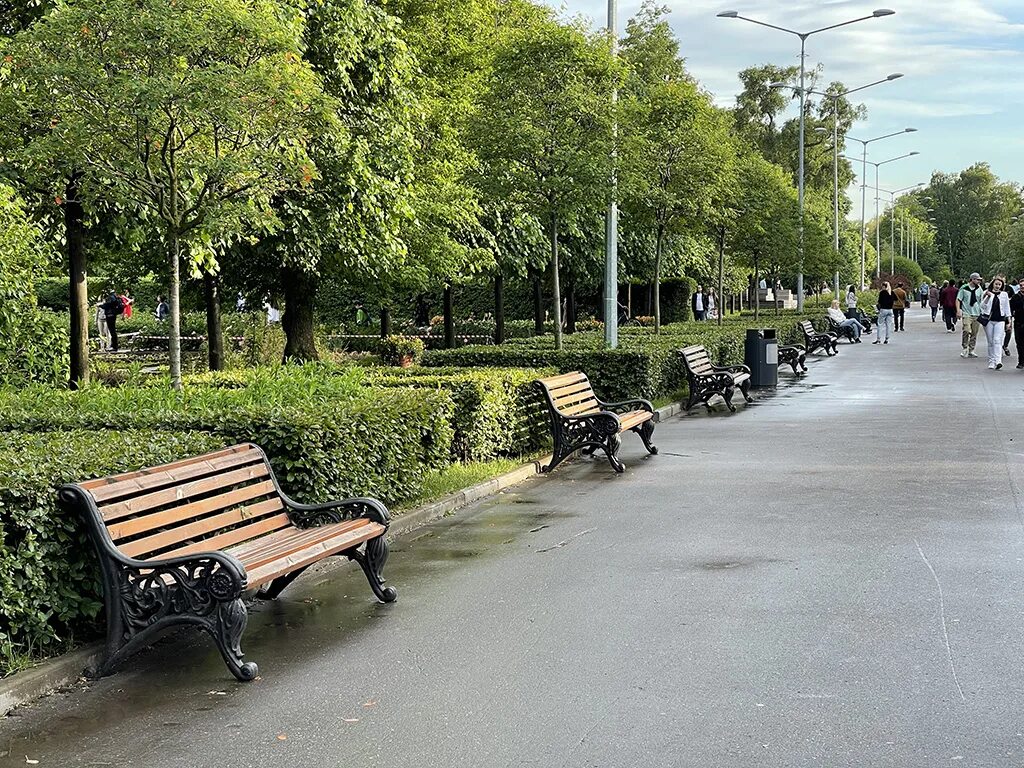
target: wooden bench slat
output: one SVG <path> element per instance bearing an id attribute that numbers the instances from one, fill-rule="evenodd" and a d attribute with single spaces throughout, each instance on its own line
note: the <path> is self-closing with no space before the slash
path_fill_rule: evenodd
<path id="1" fill-rule="evenodd" d="M 653 418 L 653 414 L 647 411 L 632 411 L 619 416 L 623 431 L 631 429 Z"/>
<path id="2" fill-rule="evenodd" d="M 279 498 L 273 498 L 259 503 L 241 507 L 175 527 L 132 541 L 118 544 L 119 549 L 125 554 L 135 558 L 160 551 L 176 544 L 193 541 L 213 532 L 225 530 L 234 525 L 257 519 L 276 512 L 284 512 L 284 506 Z M 283 525 L 290 523 L 285 514 Z"/>
<path id="3" fill-rule="evenodd" d="M 229 468 L 258 462 L 263 465 L 263 459 L 259 451 L 252 450 L 245 452 L 239 452 L 170 469 L 155 471 L 89 489 L 97 503 L 101 504 L 137 494 L 223 471 Z"/>
<path id="4" fill-rule="evenodd" d="M 262 482 L 239 488 L 226 493 L 206 498 L 196 502 L 167 509 L 154 513 L 120 521 L 106 526 L 110 535 L 115 542 L 152 530 L 203 516 L 211 512 L 236 506 L 244 502 L 275 493 L 273 481 L 267 480 Z"/>
<path id="5" fill-rule="evenodd" d="M 209 476 L 190 482 L 180 484 L 154 492 L 99 507 L 105 521 L 110 521 L 156 508 L 207 493 L 269 476 L 269 467 L 262 461 L 258 464 Z"/>
<path id="6" fill-rule="evenodd" d="M 566 397 L 554 402 L 556 408 L 560 409 L 583 402 L 597 403 L 597 399 L 593 393 L 589 391 L 585 392 L 581 392 L 569 397 Z"/>
<path id="7" fill-rule="evenodd" d="M 593 390 L 589 382 L 583 382 L 549 391 L 552 399 L 556 402 L 564 398 L 571 397 L 582 393 L 593 394 Z"/>
<path id="8" fill-rule="evenodd" d="M 384 533 L 386 529 L 381 524 L 370 523 L 359 528 L 291 554 L 288 558 L 272 562 L 262 566 L 247 570 L 248 582 L 249 586 L 255 588 L 271 582 L 276 578 L 313 564 L 327 557 L 349 549 Z"/>
<path id="9" fill-rule="evenodd" d="M 255 450 L 251 444 L 241 444 L 219 450 L 205 455 L 193 457 L 158 466 L 85 481 L 78 483 L 79 487 L 91 491 L 96 488 L 131 479 L 144 477 L 157 472 L 169 471 L 188 466 L 204 461 L 215 461 L 221 458 L 235 454 Z"/>
<path id="10" fill-rule="evenodd" d="M 306 529 L 291 528 L 273 533 L 260 539 L 231 548 L 230 552 L 240 560 L 247 569 L 258 567 L 285 557 L 298 550 L 347 532 L 375 524 L 366 519 L 360 519 Z"/>
<path id="11" fill-rule="evenodd" d="M 573 405 L 558 409 L 561 414 L 565 416 L 577 416 L 586 414 L 599 412 L 600 409 L 596 401 L 578 403 Z"/>
<path id="12" fill-rule="evenodd" d="M 239 527 L 180 548 L 159 554 L 159 558 L 167 558 L 193 554 L 201 552 L 220 551 L 235 544 L 242 543 L 290 525 L 290 519 L 285 513 L 272 517 L 263 519 L 251 524 Z"/>
<path id="13" fill-rule="evenodd" d="M 573 372 L 538 380 L 550 390 L 556 388 L 580 381 L 584 381 L 588 378 L 581 372 Z"/>

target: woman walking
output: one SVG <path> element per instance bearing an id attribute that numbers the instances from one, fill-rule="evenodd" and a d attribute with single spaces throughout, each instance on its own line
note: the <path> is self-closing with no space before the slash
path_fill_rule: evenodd
<path id="1" fill-rule="evenodd" d="M 890 284 L 887 280 L 881 287 L 876 305 L 878 310 L 878 321 L 876 327 L 876 339 L 872 344 L 888 344 L 894 325 L 894 316 L 893 309 L 895 298 Z"/>
<path id="2" fill-rule="evenodd" d="M 1004 351 L 1003 342 L 1011 320 L 1011 314 L 1008 294 L 1004 291 L 1005 279 L 1002 275 L 997 275 L 990 284 L 988 289 L 983 295 L 979 322 L 983 323 L 988 344 L 988 368 L 992 370 L 998 370 L 1002 368 L 1002 359 Z"/>
<path id="3" fill-rule="evenodd" d="M 927 300 L 928 305 L 931 311 L 931 319 L 933 323 L 936 322 L 937 313 L 940 305 L 940 291 L 936 284 L 932 283 L 929 289 Z"/>

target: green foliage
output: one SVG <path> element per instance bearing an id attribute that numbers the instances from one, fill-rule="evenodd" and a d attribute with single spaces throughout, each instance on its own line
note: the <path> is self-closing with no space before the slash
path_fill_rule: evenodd
<path id="1" fill-rule="evenodd" d="M 172 461 L 187 456 L 211 451 L 225 444 L 225 437 L 197 432 L 126 430 L 115 433 L 98 429 L 59 431 L 36 434 L 5 432 L 0 447 L 0 510 L 0 678 L 7 674 L 17 656 L 58 651 L 73 640 L 84 641 L 98 634 L 102 595 L 95 554 L 85 536 L 81 520 L 69 518 L 56 504 L 55 487 L 63 483 L 79 481 Z"/>
<path id="2" fill-rule="evenodd" d="M 386 371 L 371 369 L 367 371 L 368 381 L 375 386 L 435 389 L 449 392 L 455 404 L 453 419 L 454 439 L 452 447 L 454 460 L 464 462 L 486 461 L 496 457 L 529 455 L 540 449 L 551 436 L 538 394 L 532 385 L 535 380 L 554 373 L 554 369 L 486 368 L 438 368 L 434 367 Z"/>
<path id="3" fill-rule="evenodd" d="M 64 383 L 68 374 L 68 332 L 66 326 L 62 327 L 58 316 L 38 308 L 33 286 L 46 258 L 38 227 L 29 220 L 22 202 L 11 187 L 0 184 L 0 386 L 7 384 L 23 385 L 28 382 Z"/>
<path id="4" fill-rule="evenodd" d="M 412 363 L 418 363 L 422 358 L 425 348 L 424 342 L 420 339 L 404 336 L 392 335 L 381 341 L 379 346 L 381 359 L 386 365 L 397 366 Z"/>

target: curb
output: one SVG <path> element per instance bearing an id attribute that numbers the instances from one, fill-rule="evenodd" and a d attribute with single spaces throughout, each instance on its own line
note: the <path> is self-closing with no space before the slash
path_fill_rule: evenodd
<path id="1" fill-rule="evenodd" d="M 57 689 L 75 683 L 86 669 L 97 664 L 102 656 L 102 643 L 94 643 L 58 657 L 44 661 L 36 666 L 0 680 L 0 719 L 12 710 L 44 696 Z M 549 463 L 552 457 L 547 455 L 527 463 L 509 472 L 479 484 L 466 488 L 394 518 L 389 532 L 392 537 L 401 537 L 473 503 L 495 495 L 501 491 L 541 474 L 541 467 Z M 662 421 L 682 412 L 680 404 L 671 404 L 656 410 L 658 420 Z"/>

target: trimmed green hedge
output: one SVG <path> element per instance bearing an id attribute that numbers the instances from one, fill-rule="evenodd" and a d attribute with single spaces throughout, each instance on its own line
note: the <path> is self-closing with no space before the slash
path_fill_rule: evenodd
<path id="1" fill-rule="evenodd" d="M 550 442 L 549 430 L 540 395 L 532 385 L 535 380 L 556 373 L 553 368 L 428 368 L 415 367 L 406 369 L 367 369 L 368 381 L 375 386 L 437 390 L 448 392 L 454 400 L 453 422 L 454 438 L 452 449 L 454 461 L 487 461 L 497 457 L 516 457 L 535 453 Z"/>
<path id="2" fill-rule="evenodd" d="M 89 388 L 78 393 L 37 388 L 0 394 L 0 431 L 48 432 L 79 429 L 105 430 L 110 438 L 121 442 L 115 433 L 126 428 L 209 433 L 229 443 L 251 441 L 265 449 L 284 488 L 298 499 L 311 502 L 346 496 L 376 496 L 390 503 L 416 496 L 429 472 L 449 465 L 452 448 L 453 400 L 446 391 L 364 389 L 357 371 L 347 376 L 323 375 L 314 367 L 310 371 L 294 368 L 259 374 L 240 387 L 189 386 L 180 394 L 158 387 Z"/>
<path id="3" fill-rule="evenodd" d="M 94 552 L 78 519 L 69 519 L 57 506 L 54 488 L 63 483 L 129 471 L 224 447 L 226 439 L 215 434 L 125 430 L 118 432 L 72 430 L 37 434 L 4 433 L 0 451 L 0 588 L 0 677 L 17 668 L 26 656 L 59 651 L 74 641 L 87 640 L 99 633 L 102 594 Z"/>

